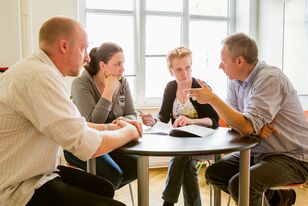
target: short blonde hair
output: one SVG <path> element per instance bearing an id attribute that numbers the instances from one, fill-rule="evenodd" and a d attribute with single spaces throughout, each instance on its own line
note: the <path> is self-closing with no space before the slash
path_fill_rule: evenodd
<path id="1" fill-rule="evenodd" d="M 190 51 L 187 47 L 181 46 L 179 47 L 175 47 L 177 48 L 170 50 L 172 51 L 169 51 L 166 57 L 167 61 L 167 65 L 168 69 L 172 69 L 172 60 L 175 58 L 182 58 L 188 56 L 189 56 L 191 61 L 192 61 L 192 54 L 191 49 Z"/>

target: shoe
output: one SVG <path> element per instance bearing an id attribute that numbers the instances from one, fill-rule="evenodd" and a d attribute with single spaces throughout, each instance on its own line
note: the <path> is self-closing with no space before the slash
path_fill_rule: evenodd
<path id="1" fill-rule="evenodd" d="M 275 190 L 275 200 L 270 199 L 272 200 L 270 202 L 271 206 L 290 206 L 295 204 L 296 198 L 296 193 L 294 189 L 281 189 L 279 190 Z"/>
<path id="2" fill-rule="evenodd" d="M 167 201 L 164 201 L 163 206 L 174 206 L 174 203 L 171 203 Z"/>

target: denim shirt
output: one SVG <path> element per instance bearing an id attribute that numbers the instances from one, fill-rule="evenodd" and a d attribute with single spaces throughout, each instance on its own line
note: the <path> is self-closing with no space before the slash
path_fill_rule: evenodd
<path id="1" fill-rule="evenodd" d="M 266 156 L 276 154 L 284 154 L 299 160 L 308 162 L 308 124 L 304 116 L 304 112 L 296 91 L 287 77 L 278 68 L 271 66 L 259 61 L 254 68 L 245 81 L 231 80 L 229 84 L 227 102 L 235 109 L 240 112 L 251 121 L 254 129 L 254 134 L 258 135 L 264 125 L 270 123 L 274 120 L 273 126 L 278 130 L 279 134 L 274 134 L 265 139 L 262 139 L 260 144 L 256 147 L 252 149 L 252 155 L 258 156 L 261 159 Z"/>

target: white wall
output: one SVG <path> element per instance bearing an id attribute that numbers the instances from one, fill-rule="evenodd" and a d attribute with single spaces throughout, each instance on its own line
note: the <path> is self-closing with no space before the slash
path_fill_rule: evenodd
<path id="1" fill-rule="evenodd" d="M 283 0 L 260 0 L 259 5 L 259 14 L 258 19 L 259 23 L 258 28 L 258 43 L 260 55 L 260 59 L 265 61 L 269 64 L 274 65 L 281 68 L 282 64 L 282 60 L 283 26 Z"/>
<path id="2" fill-rule="evenodd" d="M 38 35 L 41 24 L 50 17 L 59 15 L 69 17 L 78 20 L 78 1 L 76 0 L 35 0 L 0 0 L 0 20 L 1 34 L 0 43 L 1 47 L 0 54 L 0 67 L 11 66 L 22 58 L 30 54 L 34 51 L 38 49 Z M 66 81 L 67 88 L 69 92 L 72 78 L 67 76 Z"/>
<path id="3" fill-rule="evenodd" d="M 269 64 L 277 66 L 280 68 L 282 67 L 282 58 L 283 36 L 283 6 L 284 0 L 259 0 L 258 25 L 258 31 L 257 35 L 259 50 L 260 56 L 259 54 L 260 59 L 265 61 Z M 302 95 L 304 96 L 300 96 L 300 100 L 302 104 L 304 109 L 307 110 L 308 108 L 308 96 Z"/>
<path id="4" fill-rule="evenodd" d="M 235 1 L 235 29 L 234 27 L 235 32 L 242 32 L 248 34 L 254 38 L 256 39 L 257 37 L 257 31 L 258 21 L 257 17 L 258 11 L 258 1 L 256 0 L 239 0 Z"/>
<path id="5" fill-rule="evenodd" d="M 31 10 L 30 15 L 31 13 L 32 29 L 32 37 L 33 41 L 32 44 L 34 49 L 38 49 L 38 35 L 39 29 L 44 21 L 53 16 L 64 16 L 72 18 L 78 20 L 78 1 L 76 0 L 29 0 L 27 1 L 31 1 L 32 7 L 31 5 Z"/>
<path id="6" fill-rule="evenodd" d="M 32 40 L 33 38 L 32 46 L 34 50 L 38 48 L 38 38 L 39 30 L 43 22 L 49 18 L 53 16 L 64 16 L 72 18 L 78 20 L 78 1 L 76 0 L 51 0 L 53 1 L 47 0 L 31 0 L 32 5 L 30 14 L 31 14 L 32 29 L 31 34 L 32 32 Z M 68 92 L 70 93 L 71 89 L 71 83 L 73 79 L 72 77 L 66 77 L 65 79 Z"/>
<path id="7" fill-rule="evenodd" d="M 18 0 L 0 0 L 0 26 L 1 30 L 0 35 L 1 35 L 0 42 L 0 67 L 5 67 L 10 66 L 16 62 L 21 58 L 20 31 L 20 23 L 19 12 L 20 14 Z"/>

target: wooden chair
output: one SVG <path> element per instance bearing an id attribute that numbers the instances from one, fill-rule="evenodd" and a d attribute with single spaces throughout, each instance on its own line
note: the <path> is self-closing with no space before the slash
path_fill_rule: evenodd
<path id="1" fill-rule="evenodd" d="M 276 190 L 285 189 L 296 188 L 300 188 L 307 187 L 308 182 L 304 182 L 304 183 L 293 184 L 289 184 L 284 186 L 279 186 L 271 188 L 270 189 Z M 266 198 L 265 196 L 265 192 L 263 192 L 262 195 L 262 199 L 261 206 L 264 206 L 265 198 Z"/>
<path id="2" fill-rule="evenodd" d="M 308 110 L 305 110 L 304 113 L 307 123 L 308 121 Z"/>

